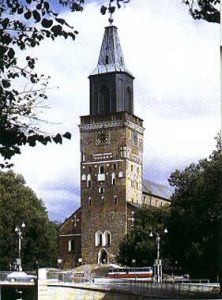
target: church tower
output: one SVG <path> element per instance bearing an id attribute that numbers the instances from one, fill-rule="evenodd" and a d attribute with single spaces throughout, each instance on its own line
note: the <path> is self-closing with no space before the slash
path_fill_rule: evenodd
<path id="1" fill-rule="evenodd" d="M 82 263 L 114 263 L 120 242 L 127 233 L 129 220 L 131 216 L 128 211 L 128 203 L 142 204 L 142 182 L 143 150 L 143 121 L 134 115 L 133 84 L 134 77 L 126 68 L 116 27 L 112 25 L 112 19 L 110 25 L 106 26 L 97 66 L 89 77 L 90 83 L 90 114 L 81 118 L 80 130 L 81 168 L 81 188 L 82 232 Z"/>

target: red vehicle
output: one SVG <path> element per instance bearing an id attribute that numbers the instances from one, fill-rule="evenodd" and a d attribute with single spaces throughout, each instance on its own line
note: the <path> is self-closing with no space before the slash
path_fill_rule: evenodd
<path id="1" fill-rule="evenodd" d="M 153 275 L 153 268 L 151 267 L 131 267 L 133 268 L 127 267 L 121 267 L 117 268 L 111 268 L 108 270 L 108 274 L 106 276 L 109 278 L 127 278 L 125 279 L 135 278 L 147 280 L 151 280 L 151 279 Z"/>

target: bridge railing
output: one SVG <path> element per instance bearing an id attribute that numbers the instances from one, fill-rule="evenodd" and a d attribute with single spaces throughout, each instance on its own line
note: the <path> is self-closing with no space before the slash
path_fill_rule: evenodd
<path id="1" fill-rule="evenodd" d="M 135 295 L 154 296 L 163 296 L 183 298 L 183 297 L 206 298 L 206 294 L 210 298 L 214 297 L 219 294 L 220 289 L 219 284 L 214 283 L 210 283 L 208 279 L 195 279 L 184 282 L 168 282 L 161 283 L 145 282 L 134 280 L 115 279 L 111 280 L 103 277 L 99 278 L 99 277 L 94 278 L 90 277 L 84 277 L 84 273 L 73 273 L 73 271 L 62 271 L 56 270 L 52 271 L 47 271 L 47 279 L 48 283 L 61 283 L 61 285 L 67 284 L 71 285 L 76 286 L 76 284 L 87 284 L 87 289 L 91 284 L 94 288 L 98 286 L 98 289 L 104 288 L 105 290 L 109 290 L 117 292 L 124 292 L 131 293 Z"/>

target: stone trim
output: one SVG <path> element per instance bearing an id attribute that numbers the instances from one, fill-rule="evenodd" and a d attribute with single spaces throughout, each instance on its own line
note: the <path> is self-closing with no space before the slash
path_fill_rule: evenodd
<path id="1" fill-rule="evenodd" d="M 68 237 L 77 236 L 81 236 L 81 234 L 59 234 L 60 237 Z"/>

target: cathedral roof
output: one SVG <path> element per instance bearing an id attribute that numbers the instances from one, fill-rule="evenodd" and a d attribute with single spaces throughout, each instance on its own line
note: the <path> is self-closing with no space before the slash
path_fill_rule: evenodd
<path id="1" fill-rule="evenodd" d="M 115 72 L 126 72 L 132 76 L 128 70 L 127 69 L 125 65 L 124 59 L 120 43 L 116 26 L 111 25 L 106 27 L 105 26 L 105 30 L 104 34 L 101 48 L 98 62 L 97 66 L 90 75 L 102 74 L 106 73 Z"/>
<path id="2" fill-rule="evenodd" d="M 172 190 L 168 187 L 164 185 L 159 184 L 146 179 L 144 179 L 142 185 L 143 194 L 144 193 L 151 194 L 157 196 L 167 199 L 171 199 L 170 198 L 172 194 Z"/>

